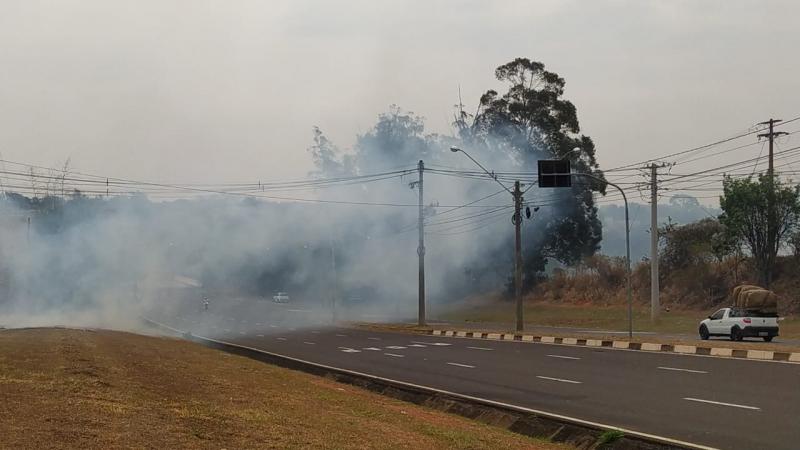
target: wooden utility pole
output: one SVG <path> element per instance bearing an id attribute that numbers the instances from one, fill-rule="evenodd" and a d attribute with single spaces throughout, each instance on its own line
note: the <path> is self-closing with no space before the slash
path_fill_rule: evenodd
<path id="1" fill-rule="evenodd" d="M 767 234 L 767 245 L 769 252 L 767 256 L 767 266 L 764 279 L 765 288 L 769 289 L 772 281 L 772 276 L 778 244 L 776 241 L 777 233 L 777 221 L 775 207 L 774 155 L 774 137 L 787 134 L 786 132 L 774 132 L 774 125 L 782 120 L 778 119 L 771 119 L 760 124 L 769 126 L 769 133 L 758 134 L 758 138 L 765 137 L 769 138 L 769 152 L 767 178 L 769 185 L 768 189 Z"/>
<path id="2" fill-rule="evenodd" d="M 417 250 L 419 261 L 418 298 L 418 326 L 426 326 L 426 310 L 425 287 L 425 280 L 424 259 L 425 253 L 424 234 L 423 180 L 424 168 L 424 164 L 421 159 L 418 164 L 418 169 L 419 177 L 418 182 L 419 204 L 418 221 L 419 241 Z"/>
<path id="3" fill-rule="evenodd" d="M 515 181 L 514 190 L 513 194 L 515 211 L 514 210 L 513 220 L 515 227 L 515 263 L 514 278 L 515 290 L 516 312 L 516 332 L 522 332 L 524 328 L 523 313 L 522 290 L 522 263 L 521 234 L 521 229 L 522 217 L 521 213 L 522 205 L 522 193 L 519 181 Z"/>

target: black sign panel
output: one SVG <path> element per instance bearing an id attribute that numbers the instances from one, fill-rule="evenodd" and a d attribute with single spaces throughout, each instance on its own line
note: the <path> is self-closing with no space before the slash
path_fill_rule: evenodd
<path id="1" fill-rule="evenodd" d="M 570 160 L 538 160 L 538 181 L 539 187 L 546 188 L 571 187 Z"/>

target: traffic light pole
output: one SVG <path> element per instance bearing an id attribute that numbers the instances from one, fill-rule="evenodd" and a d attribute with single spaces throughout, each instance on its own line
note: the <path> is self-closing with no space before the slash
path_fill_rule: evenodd
<path id="1" fill-rule="evenodd" d="M 572 173 L 571 176 L 583 176 L 616 188 L 622 195 L 625 207 L 626 262 L 627 282 L 626 291 L 627 289 L 628 323 L 628 332 L 629 338 L 632 338 L 633 333 L 632 328 L 632 276 L 630 250 L 630 237 L 629 214 L 629 209 L 627 197 L 623 189 L 616 184 L 590 174 L 584 173 Z"/>

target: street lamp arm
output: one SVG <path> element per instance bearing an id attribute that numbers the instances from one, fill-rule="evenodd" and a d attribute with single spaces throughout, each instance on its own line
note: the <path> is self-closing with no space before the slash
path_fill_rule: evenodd
<path id="1" fill-rule="evenodd" d="M 478 166 L 491 178 L 499 184 L 508 192 L 513 195 L 514 195 L 512 191 L 497 179 L 495 174 L 492 173 L 481 164 L 465 151 L 457 147 L 452 147 L 449 149 L 453 152 L 459 152 L 463 153 L 473 162 Z"/>

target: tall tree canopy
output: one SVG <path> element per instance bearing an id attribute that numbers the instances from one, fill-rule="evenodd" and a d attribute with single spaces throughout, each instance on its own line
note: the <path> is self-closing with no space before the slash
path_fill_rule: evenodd
<path id="1" fill-rule="evenodd" d="M 491 89 L 480 97 L 477 111 L 471 115 L 460 109 L 454 123 L 457 135 L 453 137 L 425 135 L 423 118 L 392 105 L 387 113 L 381 114 L 373 127 L 358 137 L 351 156 L 344 156 L 315 128 L 315 146 L 310 149 L 319 174 L 334 176 L 348 170 L 363 173 L 375 173 L 389 168 L 414 166 L 420 158 L 429 164 L 451 158 L 448 147 L 455 143 L 486 164 L 534 174 L 538 159 L 569 158 L 574 172 L 589 173 L 602 179 L 595 156 L 595 147 L 591 138 L 581 134 L 575 106 L 563 98 L 565 81 L 555 73 L 545 70 L 544 64 L 524 58 L 518 58 L 497 68 L 495 72 L 496 78 L 507 86 L 505 94 Z M 526 205 L 546 204 L 524 231 L 525 284 L 530 287 L 544 269 L 548 257 L 569 265 L 597 252 L 603 233 L 593 198 L 593 192 L 605 193 L 605 183 L 576 176 L 571 189 L 555 189 L 540 191 L 534 186 L 525 195 Z M 498 267 L 497 261 L 475 261 L 475 272 L 481 265 Z"/>
<path id="2" fill-rule="evenodd" d="M 760 175 L 756 181 L 751 178 L 736 179 L 728 176 L 723 182 L 723 194 L 720 198 L 720 205 L 723 211 L 720 220 L 734 237 L 744 244 L 753 256 L 759 275 L 759 282 L 766 287 L 770 285 L 773 266 L 779 250 L 787 241 L 800 220 L 800 186 L 791 187 L 784 185 L 777 179 L 773 181 L 769 175 Z M 775 225 L 772 238 L 770 240 L 768 223 L 769 213 L 769 196 L 774 195 Z"/>
<path id="3" fill-rule="evenodd" d="M 481 96 L 477 113 L 473 116 L 460 111 L 456 123 L 461 138 L 469 145 L 486 148 L 490 151 L 507 153 L 523 171 L 535 172 L 538 159 L 567 158 L 572 162 L 573 172 L 590 172 L 602 179 L 595 156 L 595 147 L 591 138 L 581 134 L 576 108 L 570 101 L 563 99 L 565 80 L 555 73 L 546 70 L 544 64 L 524 58 L 518 58 L 497 68 L 494 74 L 498 80 L 507 84 L 508 90 L 502 95 L 491 89 Z M 575 177 L 572 189 L 537 192 L 536 187 L 526 195 L 526 201 L 535 205 L 537 197 L 551 199 L 550 203 L 557 203 L 534 220 L 546 220 L 545 230 L 536 227 L 535 236 L 525 236 L 525 269 L 527 286 L 536 280 L 535 274 L 542 271 L 547 258 L 552 258 L 566 264 L 572 264 L 598 250 L 602 235 L 601 225 L 594 202 L 592 191 L 605 193 L 605 184 L 588 179 Z"/>

